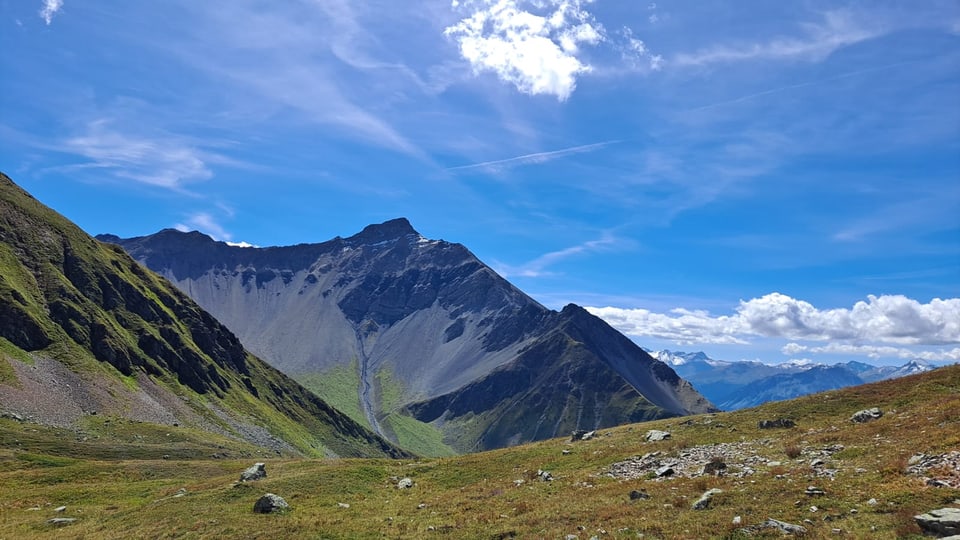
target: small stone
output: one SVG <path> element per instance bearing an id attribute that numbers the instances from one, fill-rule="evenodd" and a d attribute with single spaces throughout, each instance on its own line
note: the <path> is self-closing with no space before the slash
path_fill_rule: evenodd
<path id="1" fill-rule="evenodd" d="M 778 467 L 782 465 L 783 464 L 779 461 L 770 461 L 766 464 L 770 467 Z"/>
<path id="2" fill-rule="evenodd" d="M 766 521 L 760 524 L 759 528 L 773 528 L 779 530 L 784 533 L 800 536 L 807 534 L 807 529 L 802 526 L 789 523 L 770 518 L 769 517 Z"/>
<path id="3" fill-rule="evenodd" d="M 562 451 L 562 455 L 567 455 L 571 454 L 571 450 L 567 449 L 563 449 Z"/>
<path id="4" fill-rule="evenodd" d="M 267 493 L 256 501 L 253 510 L 255 513 L 266 514 L 278 512 L 283 512 L 289 510 L 289 504 L 281 497 L 271 493 Z"/>
<path id="5" fill-rule="evenodd" d="M 541 481 L 549 482 L 554 480 L 553 476 L 552 475 L 549 471 L 539 470 L 538 470 L 537 474 Z"/>
<path id="6" fill-rule="evenodd" d="M 839 528 L 832 528 L 831 531 L 834 534 L 842 534 L 842 530 Z"/>
<path id="7" fill-rule="evenodd" d="M 240 480 L 242 482 L 254 481 L 259 480 L 267 476 L 264 463 L 258 462 L 253 465 L 241 473 Z"/>
<path id="8" fill-rule="evenodd" d="M 809 509 L 810 512 L 814 513 L 818 511 L 818 507 L 816 506 L 811 506 Z"/>
<path id="9" fill-rule="evenodd" d="M 722 493 L 722 490 L 715 488 L 705 491 L 702 496 L 692 505 L 692 510 L 703 510 L 708 508 L 714 496 L 718 494 Z"/>
<path id="10" fill-rule="evenodd" d="M 666 465 L 656 469 L 655 473 L 656 477 L 665 477 L 673 475 L 675 471 L 672 466 Z"/>
<path id="11" fill-rule="evenodd" d="M 649 499 L 650 495 L 644 491 L 632 490 L 629 494 L 630 500 L 638 500 Z"/>
<path id="12" fill-rule="evenodd" d="M 907 465 L 910 466 L 916 465 L 918 463 L 925 457 L 925 455 L 921 453 L 920 453 L 913 455 L 908 461 Z"/>
<path id="13" fill-rule="evenodd" d="M 735 525 L 740 525 L 742 520 L 741 516 L 737 515 L 732 519 L 732 524 Z"/>
<path id="14" fill-rule="evenodd" d="M 873 498 L 872 498 L 868 500 L 866 504 L 873 506 L 877 505 L 878 503 L 877 499 Z"/>
<path id="15" fill-rule="evenodd" d="M 68 506 L 60 506 L 58 507 L 53 509 L 53 512 L 57 513 L 61 513 L 66 511 L 67 507 Z"/>
<path id="16" fill-rule="evenodd" d="M 397 489 L 409 489 L 413 487 L 414 483 L 412 479 L 407 477 L 400 479 L 397 483 Z"/>
<path id="17" fill-rule="evenodd" d="M 810 464 L 811 467 L 817 467 L 825 465 L 825 461 L 823 459 L 817 458 L 813 460 L 812 460 Z"/>
<path id="18" fill-rule="evenodd" d="M 337 505 L 339 508 L 348 509 L 350 508 L 350 504 L 346 503 L 338 502 Z"/>
<path id="19" fill-rule="evenodd" d="M 59 517 L 55 518 L 48 519 L 46 523 L 50 525 L 57 526 L 57 527 L 69 525 L 74 523 L 79 520 L 76 518 L 68 518 Z"/>
<path id="20" fill-rule="evenodd" d="M 809 496 L 821 496 L 825 495 L 825 491 L 821 489 L 814 486 L 808 486 L 805 491 L 805 494 Z"/>
<path id="21" fill-rule="evenodd" d="M 424 503 L 419 503 L 417 507 L 419 509 L 423 509 L 427 507 L 428 506 Z"/>
<path id="22" fill-rule="evenodd" d="M 173 496 L 174 498 L 178 498 L 183 497 L 187 495 L 187 490 L 184 488 L 180 488 Z"/>

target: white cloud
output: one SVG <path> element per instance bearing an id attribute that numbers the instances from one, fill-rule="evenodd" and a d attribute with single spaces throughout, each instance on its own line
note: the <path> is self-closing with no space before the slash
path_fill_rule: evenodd
<path id="1" fill-rule="evenodd" d="M 233 247 L 250 248 L 257 248 L 260 246 L 253 244 L 244 241 L 238 242 L 233 242 L 227 241 L 226 244 Z"/>
<path id="2" fill-rule="evenodd" d="M 544 163 L 570 155 L 595 151 L 621 141 L 607 141 L 591 144 L 575 146 L 552 151 L 533 153 L 509 158 L 447 168 L 446 171 L 464 171 L 481 169 L 494 173 L 516 166 Z"/>
<path id="3" fill-rule="evenodd" d="M 521 92 L 532 95 L 543 94 L 553 95 L 562 101 L 567 99 L 576 87 L 577 76 L 590 71 L 591 67 L 577 56 L 581 45 L 596 45 L 604 40 L 604 29 L 583 6 L 593 0 L 475 0 L 463 2 L 452 2 L 454 9 L 464 9 L 471 14 L 443 32 L 457 41 L 461 56 L 470 63 L 475 72 L 492 71 L 503 81 L 512 84 Z"/>
<path id="4" fill-rule="evenodd" d="M 116 128 L 109 120 L 98 120 L 89 123 L 84 134 L 69 138 L 64 141 L 63 150 L 86 158 L 91 161 L 79 166 L 83 168 L 100 168 L 108 170 L 117 177 L 164 188 L 181 189 L 185 183 L 206 180 L 214 176 L 207 166 L 207 161 L 229 161 L 201 150 L 184 139 L 168 134 L 147 136 Z"/>
<path id="5" fill-rule="evenodd" d="M 39 13 L 47 25 L 50 25 L 54 16 L 59 12 L 63 5 L 63 0 L 44 0 L 42 8 Z"/>
<path id="6" fill-rule="evenodd" d="M 779 37 L 766 42 L 744 43 L 733 45 L 720 45 L 693 53 L 679 54 L 672 60 L 672 64 L 681 65 L 702 65 L 749 60 L 808 59 L 816 61 L 827 57 L 837 49 L 876 37 L 883 32 L 880 28 L 868 25 L 857 19 L 855 15 L 846 11 L 837 10 L 824 13 L 822 22 L 816 23 L 801 24 L 804 33 L 803 37 Z"/>
<path id="7" fill-rule="evenodd" d="M 801 352 L 807 352 L 815 354 L 835 354 L 865 356 L 873 359 L 894 357 L 904 359 L 919 359 L 927 361 L 960 361 L 960 346 L 950 349 L 928 350 L 918 350 L 902 347 L 832 343 L 822 346 L 809 346 L 791 342 L 784 346 L 781 350 L 785 355 L 792 355 Z"/>
<path id="8" fill-rule="evenodd" d="M 927 305 L 901 295 L 871 296 L 848 309 L 842 308 L 821 310 L 809 303 L 778 293 L 772 293 L 762 297 L 740 302 L 735 314 L 727 316 L 713 316 L 704 311 L 672 310 L 669 314 L 657 313 L 642 309 L 628 309 L 609 307 L 587 309 L 625 333 L 634 336 L 647 336 L 671 340 L 684 344 L 713 343 L 746 343 L 745 337 L 757 336 L 803 340 L 905 345 L 939 345 L 960 343 L 960 298 L 931 300 Z M 787 344 L 783 352 L 790 355 L 809 350 L 798 344 Z"/>

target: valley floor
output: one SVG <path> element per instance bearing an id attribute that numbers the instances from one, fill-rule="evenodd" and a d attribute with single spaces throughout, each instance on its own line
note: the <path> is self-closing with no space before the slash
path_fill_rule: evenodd
<path id="1" fill-rule="evenodd" d="M 950 453 L 960 449 L 960 367 L 949 367 L 912 377 L 827 393 L 742 411 L 672 419 L 603 430 L 589 440 L 558 439 L 510 449 L 433 460 L 341 460 L 263 459 L 245 449 L 226 449 L 214 460 L 203 445 L 182 447 L 163 460 L 161 445 L 126 455 L 111 455 L 90 440 L 79 446 L 63 440 L 69 433 L 0 417 L 0 539 L 43 537 L 102 538 L 561 538 L 740 538 L 751 527 L 755 537 L 780 537 L 780 532 L 755 528 L 769 518 L 805 527 L 808 538 L 920 538 L 913 516 L 937 508 L 960 506 L 960 474 Z M 284 514 L 262 515 L 252 513 L 254 502 L 267 491 L 284 497 L 292 509 Z M 254 461 L 266 461 L 267 479 L 238 484 L 235 480 Z M 852 423 L 849 418 L 856 410 L 879 406 L 884 416 L 869 423 Z M 759 430 L 758 421 L 781 418 L 795 420 L 793 428 Z M 705 510 L 691 507 L 706 490 L 720 489 Z M 645 434 L 652 428 L 672 433 L 665 441 L 645 442 Z M 704 464 L 724 462 L 722 475 L 702 474 Z M 65 526 L 47 523 L 51 518 L 76 518 Z M 401 477 L 414 480 L 409 490 L 396 487 Z M 658 478 L 663 466 L 672 466 L 674 474 Z M 121 435 L 136 449 L 133 431 Z"/>

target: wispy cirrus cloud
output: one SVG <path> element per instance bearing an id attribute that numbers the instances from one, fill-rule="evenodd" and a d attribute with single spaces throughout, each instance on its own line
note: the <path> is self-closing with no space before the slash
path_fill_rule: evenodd
<path id="1" fill-rule="evenodd" d="M 63 6 L 63 0 L 44 0 L 42 7 L 39 13 L 40 17 L 45 21 L 46 25 L 50 25 L 55 15 L 57 15 Z"/>
<path id="2" fill-rule="evenodd" d="M 232 238 L 232 234 L 227 231 L 211 214 L 204 212 L 201 212 L 190 215 L 183 223 L 176 223 L 173 227 L 182 232 L 187 232 L 197 230 L 206 234 L 215 240 L 222 241 L 227 241 Z"/>
<path id="3" fill-rule="evenodd" d="M 834 10 L 823 13 L 821 22 L 801 24 L 802 36 L 783 36 L 760 42 L 740 42 L 735 44 L 714 46 L 691 53 L 679 53 L 671 59 L 670 64 L 680 66 L 697 66 L 753 60 L 821 60 L 840 48 L 870 39 L 882 34 L 885 30 L 877 24 L 864 21 L 854 13 L 844 10 Z"/>
<path id="4" fill-rule="evenodd" d="M 547 276 L 555 274 L 548 269 L 566 259 L 596 252 L 609 250 L 625 242 L 606 232 L 601 238 L 585 242 L 559 250 L 547 253 L 519 266 L 513 266 L 495 262 L 493 266 L 496 271 L 504 277 L 526 277 L 531 278 Z"/>
<path id="5" fill-rule="evenodd" d="M 157 133 L 145 134 L 129 129 L 124 129 L 109 119 L 99 119 L 87 123 L 82 133 L 63 140 L 60 151 L 78 156 L 87 160 L 72 167 L 82 169 L 101 169 L 118 178 L 158 187 L 182 191 L 187 184 L 210 179 L 214 175 L 208 165 L 212 163 L 230 163 L 231 159 L 203 149 L 189 139 L 168 133 Z"/>
<path id="6" fill-rule="evenodd" d="M 576 154 L 592 152 L 620 142 L 619 140 L 612 140 L 603 142 L 574 146 L 556 150 L 526 154 L 509 158 L 446 168 L 449 172 L 459 172 L 475 170 L 482 170 L 492 173 L 501 172 L 506 169 L 519 166 L 544 163 Z"/>

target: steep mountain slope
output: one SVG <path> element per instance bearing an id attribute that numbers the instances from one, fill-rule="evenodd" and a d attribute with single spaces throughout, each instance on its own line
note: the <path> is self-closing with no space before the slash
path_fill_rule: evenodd
<path id="1" fill-rule="evenodd" d="M 282 451 L 315 455 L 371 456 L 403 455 L 401 451 L 331 407 L 292 380 L 246 352 L 236 336 L 169 283 L 141 267 L 120 248 L 98 242 L 16 186 L 9 177 L 0 173 L 0 411 L 63 427 L 84 424 L 92 415 L 119 417 L 202 430 Z"/>
<path id="2" fill-rule="evenodd" d="M 404 218 L 366 227 L 360 234 L 323 243 L 261 249 L 232 247 L 195 232 L 162 231 L 154 235 L 124 240 L 111 235 L 99 238 L 122 245 L 132 256 L 170 280 L 233 330 L 247 347 L 369 426 L 406 446 L 431 453 L 485 449 L 551 437 L 577 429 L 591 429 L 639 419 L 708 411 L 712 406 L 676 374 L 599 319 L 572 305 L 560 313 L 548 310 L 504 280 L 461 245 L 422 238 Z"/>
<path id="3" fill-rule="evenodd" d="M 650 353 L 656 358 L 669 364 L 683 377 L 693 383 L 700 392 L 723 410 L 733 410 L 755 406 L 771 401 L 790 399 L 813 393 L 905 376 L 931 370 L 932 366 L 921 361 L 913 360 L 901 366 L 877 366 L 853 361 L 831 365 L 791 362 L 773 365 L 755 361 L 727 361 L 712 359 L 702 352 L 687 353 L 665 350 Z"/>

